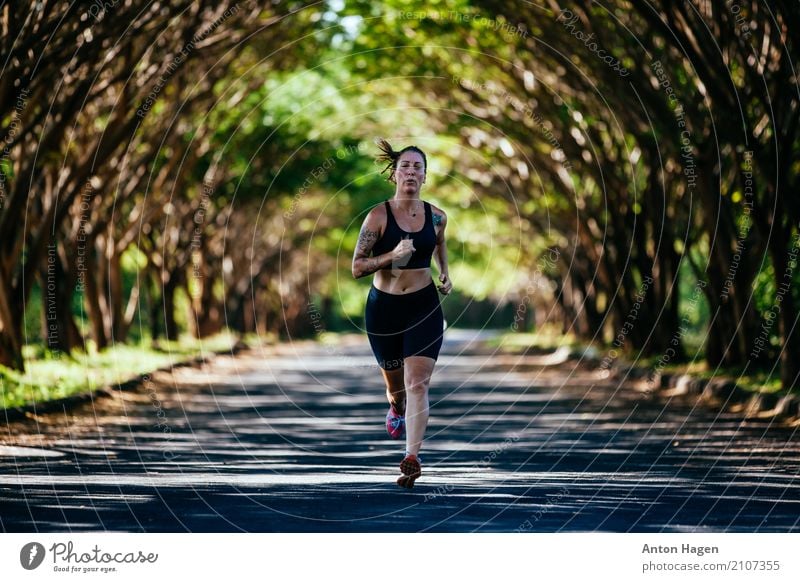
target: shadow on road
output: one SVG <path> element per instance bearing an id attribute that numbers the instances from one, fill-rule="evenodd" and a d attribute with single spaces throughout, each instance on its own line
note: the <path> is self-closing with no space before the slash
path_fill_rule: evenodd
<path id="1" fill-rule="evenodd" d="M 59 531 L 392 531 L 502 531 L 796 531 L 800 505 L 797 478 L 800 454 L 793 432 L 683 403 L 662 401 L 599 376 L 588 364 L 558 356 L 499 354 L 480 341 L 488 335 L 450 329 L 433 379 L 431 421 L 422 455 L 423 476 L 411 492 L 393 484 L 404 446 L 387 438 L 382 425 L 386 407 L 381 379 L 365 341 L 346 342 L 330 347 L 298 342 L 269 352 L 256 349 L 157 377 L 141 390 L 90 403 L 64 414 L 51 414 L 5 427 L 0 438 L 0 528 L 6 532 Z"/>

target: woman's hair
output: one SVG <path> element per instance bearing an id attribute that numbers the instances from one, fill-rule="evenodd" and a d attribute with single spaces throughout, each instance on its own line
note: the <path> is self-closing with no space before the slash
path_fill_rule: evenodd
<path id="1" fill-rule="evenodd" d="M 427 170 L 427 159 L 425 154 L 419 147 L 412 145 L 408 146 L 398 151 L 394 150 L 387 140 L 378 137 L 375 141 L 381 152 L 376 158 L 376 163 L 388 162 L 388 165 L 381 171 L 381 175 L 388 170 L 391 170 L 387 179 L 391 182 L 395 182 L 395 172 L 399 159 L 403 153 L 410 151 L 414 151 L 418 153 L 422 156 L 423 160 L 424 169 Z"/>

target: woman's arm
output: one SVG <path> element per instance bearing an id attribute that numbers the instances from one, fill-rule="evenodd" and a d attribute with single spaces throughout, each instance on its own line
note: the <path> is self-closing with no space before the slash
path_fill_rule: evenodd
<path id="1" fill-rule="evenodd" d="M 443 284 L 437 288 L 442 294 L 447 295 L 452 289 L 452 284 L 449 278 L 449 271 L 446 242 L 445 237 L 445 229 L 447 222 L 446 214 L 437 208 L 433 215 L 434 226 L 440 226 L 437 236 L 437 242 L 433 256 L 439 268 L 440 273 L 439 280 Z"/>
<path id="2" fill-rule="evenodd" d="M 396 260 L 405 254 L 409 254 L 413 249 L 412 241 L 403 241 L 391 251 L 375 257 L 370 257 L 373 247 L 381 235 L 381 218 L 374 209 L 366 217 L 361 229 L 354 253 L 351 270 L 354 278 L 358 279 L 391 265 Z M 399 251 L 403 255 L 398 255 Z"/>

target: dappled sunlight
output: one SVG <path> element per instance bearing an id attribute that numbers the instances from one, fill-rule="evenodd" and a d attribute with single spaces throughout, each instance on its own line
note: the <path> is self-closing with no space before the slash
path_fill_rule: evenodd
<path id="1" fill-rule="evenodd" d="M 735 415 L 664 403 L 623 384 L 595 381 L 577 359 L 557 364 L 527 355 L 521 368 L 514 354 L 487 352 L 484 343 L 450 344 L 445 363 L 436 373 L 431 392 L 431 420 L 423 452 L 423 475 L 410 494 L 398 491 L 394 481 L 403 446 L 387 439 L 382 423 L 386 401 L 376 367 L 342 368 L 334 358 L 317 358 L 323 348 L 309 344 L 294 354 L 261 356 L 253 350 L 194 369 L 184 369 L 156 389 L 159 410 L 145 392 L 121 393 L 65 415 L 52 414 L 33 436 L 19 426 L 0 444 L 0 500 L 13 516 L 23 503 L 51 530 L 67 526 L 52 513 L 83 511 L 72 531 L 94 527 L 90 514 L 112 529 L 145 517 L 150 531 L 202 530 L 225 514 L 227 526 L 252 531 L 381 531 L 390 523 L 404 531 L 513 531 L 536 515 L 536 531 L 674 531 L 691 524 L 714 531 L 791 531 L 799 504 L 793 493 L 800 449 L 787 430 L 745 423 Z M 204 500 L 210 510 L 188 513 L 180 508 L 190 499 Z M 352 357 L 365 358 L 369 348 L 364 341 L 347 347 Z M 5 522 L 8 529 L 24 528 L 25 520 Z M 133 496 L 130 505 L 119 505 L 124 492 Z M 95 499 L 97 505 L 86 514 L 86 499 Z M 150 513 L 158 505 L 171 510 Z M 13 493 L 25 490 L 24 502 Z"/>

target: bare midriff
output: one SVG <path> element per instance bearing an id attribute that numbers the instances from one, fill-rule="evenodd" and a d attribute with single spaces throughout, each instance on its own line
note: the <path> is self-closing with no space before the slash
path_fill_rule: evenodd
<path id="1" fill-rule="evenodd" d="M 395 270 L 385 269 L 376 271 L 374 275 L 373 285 L 378 289 L 387 293 L 396 294 L 407 294 L 424 288 L 430 284 L 432 280 L 431 271 L 430 267 L 426 268 L 414 269 L 393 269 Z"/>

